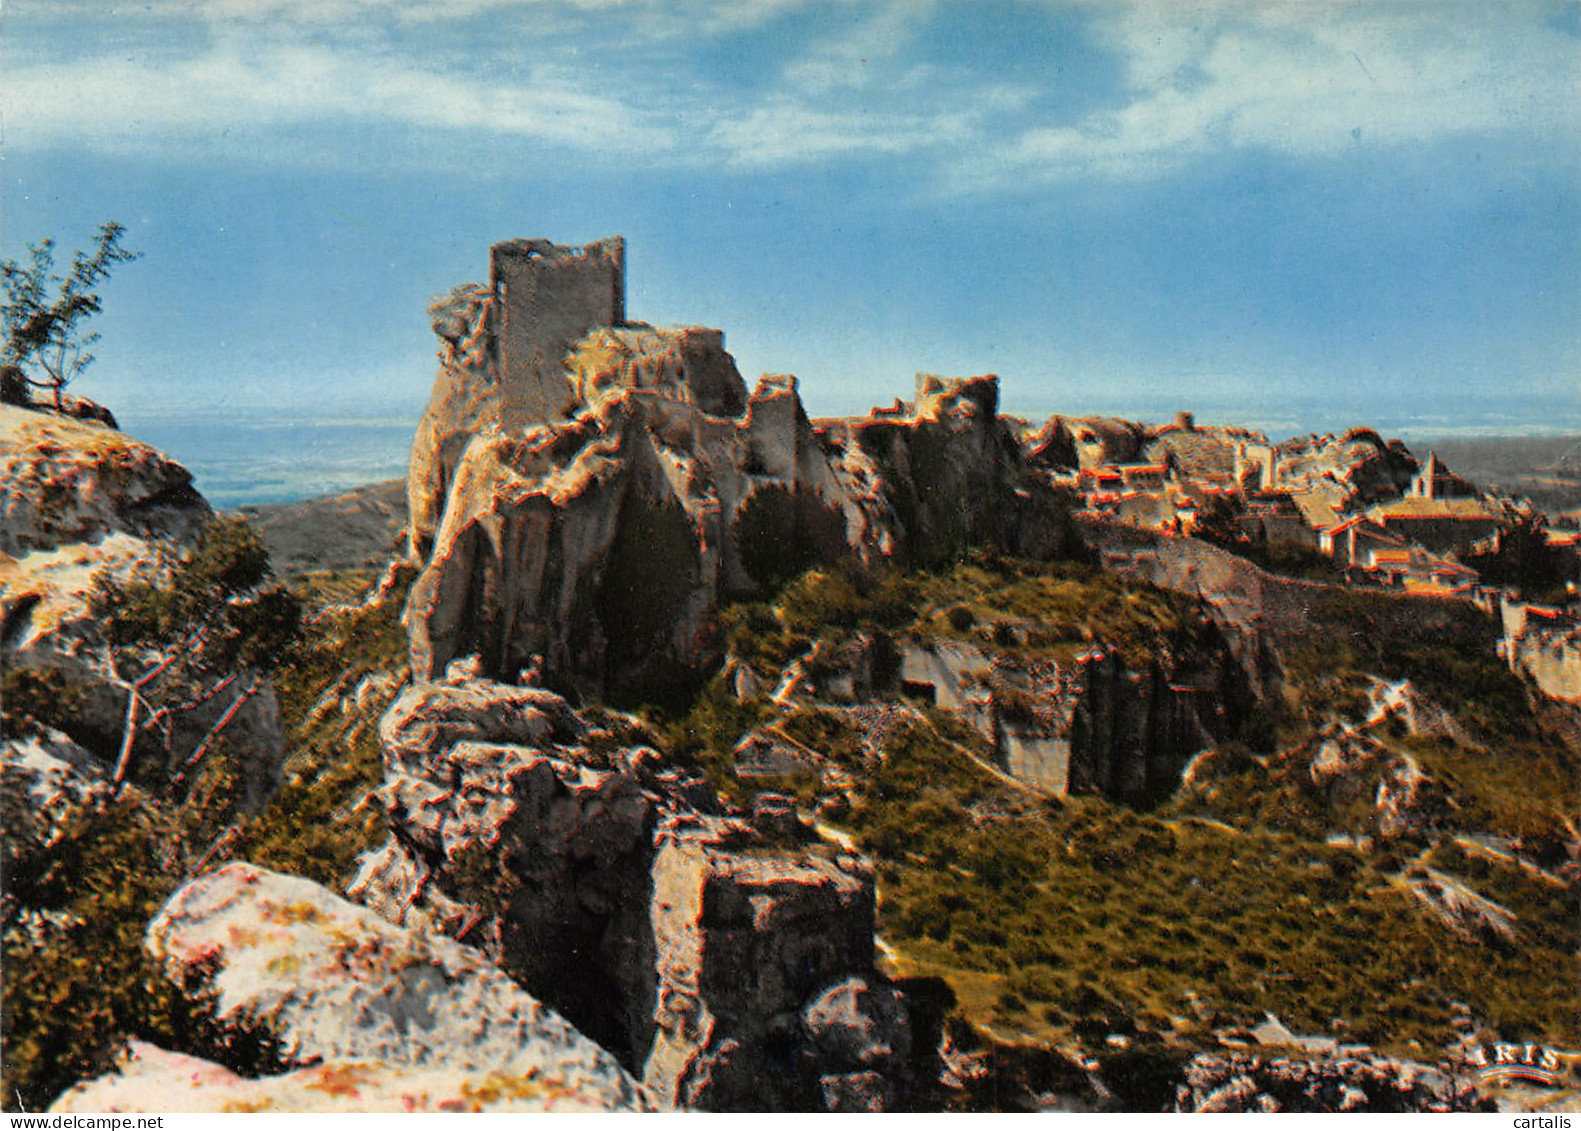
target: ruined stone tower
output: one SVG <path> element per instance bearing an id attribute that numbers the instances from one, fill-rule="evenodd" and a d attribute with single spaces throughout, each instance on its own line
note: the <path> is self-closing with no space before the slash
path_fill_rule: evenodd
<path id="1" fill-rule="evenodd" d="M 624 323 L 624 239 L 617 236 L 578 247 L 558 245 L 544 239 L 517 239 L 493 244 L 490 256 L 490 284 L 499 316 L 497 341 L 502 423 L 508 427 L 563 419 L 571 401 L 563 363 L 570 346 L 594 328 Z"/>

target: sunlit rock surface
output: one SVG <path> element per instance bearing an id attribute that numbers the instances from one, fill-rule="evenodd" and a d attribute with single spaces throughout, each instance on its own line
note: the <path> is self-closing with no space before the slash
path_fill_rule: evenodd
<path id="1" fill-rule="evenodd" d="M 221 1023 L 271 1029 L 293 1065 L 341 1065 L 353 1076 L 370 1063 L 392 1067 L 375 1069 L 380 1094 L 389 1098 L 402 1069 L 437 1074 L 428 1081 L 436 1090 L 498 1086 L 504 1077 L 528 1083 L 535 1103 L 567 1098 L 575 1105 L 610 1110 L 640 1110 L 650 1106 L 641 1089 L 613 1058 L 472 950 L 443 937 L 430 937 L 400 927 L 305 880 L 234 862 L 178 890 L 148 928 L 146 946 L 179 979 L 183 971 L 200 970 Z M 311 1106 L 314 1098 L 302 1093 L 297 1104 Z M 306 1088 L 311 1074 L 296 1077 Z"/>

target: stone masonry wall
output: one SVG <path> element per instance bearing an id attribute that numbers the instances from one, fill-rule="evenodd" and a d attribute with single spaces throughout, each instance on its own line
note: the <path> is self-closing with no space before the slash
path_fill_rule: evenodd
<path id="1" fill-rule="evenodd" d="M 573 401 L 565 372 L 565 358 L 572 345 L 595 327 L 624 323 L 624 239 L 616 236 L 579 248 L 562 246 L 543 239 L 517 239 L 494 244 L 491 250 L 490 283 L 501 312 L 498 345 L 503 424 L 509 427 L 562 419 Z"/>

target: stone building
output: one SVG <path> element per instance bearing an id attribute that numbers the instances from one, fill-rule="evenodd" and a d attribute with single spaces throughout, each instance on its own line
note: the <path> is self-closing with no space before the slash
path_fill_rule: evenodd
<path id="1" fill-rule="evenodd" d="M 1412 479 L 1409 494 L 1411 498 L 1434 500 L 1473 497 L 1477 494 L 1475 486 L 1454 473 L 1440 461 L 1434 452 L 1430 452 L 1426 462 Z"/>
<path id="2" fill-rule="evenodd" d="M 498 313 L 497 342 L 502 424 L 515 426 L 563 419 L 574 401 L 566 379 L 566 357 L 573 344 L 597 326 L 618 326 L 625 321 L 624 280 L 624 239 L 617 236 L 578 247 L 558 245 L 546 239 L 516 239 L 493 244 L 490 253 L 490 286 Z"/>

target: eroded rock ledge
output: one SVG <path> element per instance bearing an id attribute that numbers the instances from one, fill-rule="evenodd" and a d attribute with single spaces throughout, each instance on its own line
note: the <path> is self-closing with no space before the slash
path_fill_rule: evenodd
<path id="1" fill-rule="evenodd" d="M 970 544 L 993 544 L 1008 552 L 1045 556 L 1066 536 L 1063 499 L 1026 462 L 1011 424 L 998 416 L 998 379 L 920 376 L 914 401 L 861 419 L 816 423 L 806 417 L 793 376 L 765 376 L 750 395 L 717 330 L 610 321 L 625 314 L 608 303 L 607 274 L 620 268 L 598 245 L 571 250 L 533 241 L 533 258 L 517 264 L 515 245 L 497 245 L 494 283 L 461 287 L 432 307 L 442 366 L 413 448 L 409 481 L 411 555 L 424 567 L 407 607 L 415 678 L 435 679 L 452 659 L 477 654 L 490 677 L 509 679 L 535 664 L 549 683 L 595 697 L 663 698 L 719 659 L 706 631 L 709 613 L 724 600 L 756 593 L 813 565 L 850 555 L 914 565 L 938 562 Z M 502 255 L 525 274 L 504 290 L 498 274 Z M 556 374 L 543 364 L 548 351 L 564 359 Z"/>
<path id="2" fill-rule="evenodd" d="M 394 921 L 479 946 L 515 978 L 621 1057 L 662 1102 L 713 1109 L 882 1109 L 892 1104 L 912 1066 L 905 1005 L 873 968 L 874 882 L 865 863 L 804 833 L 794 822 L 724 815 L 706 784 L 663 766 L 652 749 L 614 745 L 543 688 L 503 685 L 482 678 L 477 663 L 457 663 L 442 681 L 409 687 L 382 720 L 387 780 L 375 796 L 387 814 L 392 839 L 363 860 L 349 893 Z"/>

